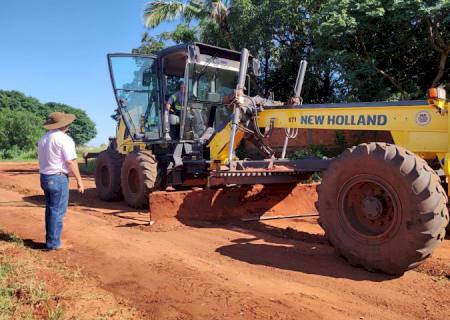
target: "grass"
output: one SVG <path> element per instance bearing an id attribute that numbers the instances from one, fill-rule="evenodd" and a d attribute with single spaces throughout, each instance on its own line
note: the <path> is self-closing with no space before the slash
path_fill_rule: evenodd
<path id="1" fill-rule="evenodd" d="M 37 149 L 33 149 L 28 151 L 24 151 L 16 149 L 13 149 L 6 152 L 0 152 L 0 162 L 9 162 L 32 161 L 36 161 L 38 156 L 37 153 Z M 93 147 L 82 145 L 76 148 L 78 160 L 84 162 L 83 154 L 88 153 L 100 152 L 106 149 L 107 147 L 106 145 L 102 145 L 98 147 Z"/>
<path id="2" fill-rule="evenodd" d="M 100 152 L 106 150 L 107 146 L 107 145 L 102 144 L 104 145 L 102 145 L 98 147 L 93 147 L 82 145 L 84 146 L 77 146 L 77 154 L 79 159 L 83 159 L 83 155 L 86 153 L 91 153 Z"/>
<path id="3" fill-rule="evenodd" d="M 21 245 L 23 245 L 23 240 L 19 237 L 13 234 L 9 234 L 4 232 L 0 229 L 0 241 L 10 242 L 15 243 Z"/>
<path id="4" fill-rule="evenodd" d="M 59 305 L 58 304 L 55 308 L 48 310 L 47 319 L 48 320 L 58 320 L 63 319 L 64 314 L 65 312 L 65 308 L 64 308 Z"/>
<path id="5" fill-rule="evenodd" d="M 34 149 L 32 150 L 25 151 L 15 148 L 10 150 L 1 152 L 0 155 L 0 161 L 23 161 L 36 160 L 37 158 L 37 150 Z"/>
<path id="6" fill-rule="evenodd" d="M 99 147 L 93 147 L 81 146 L 77 148 L 77 152 L 78 156 L 80 172 L 86 174 L 93 174 L 95 170 L 96 163 L 95 158 L 88 159 L 87 164 L 85 162 L 83 156 L 86 153 L 98 153 L 106 149 L 107 145 L 102 145 Z"/>
<path id="7" fill-rule="evenodd" d="M 28 318 L 33 314 L 33 310 L 38 308 L 48 301 L 50 297 L 43 284 L 38 282 L 22 264 L 18 263 L 10 263 L 2 261 L 0 264 L 1 275 L 0 280 L 0 319 L 10 319 L 17 316 L 19 319 Z"/>
<path id="8" fill-rule="evenodd" d="M 88 159 L 87 166 L 84 162 L 84 160 L 79 162 L 79 168 L 81 173 L 86 174 L 93 174 L 95 170 L 96 164 L 96 159 Z"/>
<path id="9" fill-rule="evenodd" d="M 99 147 L 95 147 L 81 146 L 77 147 L 77 153 L 80 171 L 81 173 L 86 174 L 93 174 L 95 170 L 96 163 L 95 158 L 89 159 L 86 166 L 83 156 L 85 152 L 100 152 L 106 149 L 106 145 L 103 145 Z M 0 158 L 0 162 L 10 162 L 33 161 L 37 161 L 37 151 L 29 151 L 31 152 L 26 152 L 15 154 L 13 158 Z"/>
<path id="10" fill-rule="evenodd" d="M 13 319 L 34 319 L 33 314 L 34 310 L 40 308 L 49 301 L 50 296 L 42 282 L 38 280 L 33 269 L 29 264 L 11 258 L 8 252 L 13 249 L 19 247 L 23 247 L 23 241 L 18 237 L 14 235 L 8 234 L 0 230 L 0 240 L 3 241 L 0 251 L 0 320 Z"/>
<path id="11" fill-rule="evenodd" d="M 70 268 L 64 264 L 53 260 L 43 258 L 42 253 L 25 247 L 23 241 L 17 236 L 4 232 L 0 228 L 0 320 L 20 319 L 35 320 L 56 320 L 71 319 L 75 320 L 92 319 L 136 319 L 136 310 L 123 306 L 119 306 L 112 295 L 96 287 L 91 280 L 83 275 L 79 268 Z"/>
<path id="12" fill-rule="evenodd" d="M 310 145 L 300 149 L 294 152 L 289 155 L 289 159 L 295 160 L 296 159 L 302 159 L 314 157 L 319 158 L 327 157 L 330 158 L 334 157 L 342 153 L 346 148 L 339 145 L 332 146 L 314 145 Z"/>

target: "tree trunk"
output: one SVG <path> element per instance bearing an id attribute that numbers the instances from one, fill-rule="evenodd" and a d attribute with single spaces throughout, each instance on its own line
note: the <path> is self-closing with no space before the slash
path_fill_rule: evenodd
<path id="1" fill-rule="evenodd" d="M 425 20 L 428 26 L 428 38 L 433 49 L 440 53 L 440 57 L 439 61 L 438 72 L 433 81 L 432 87 L 437 87 L 440 83 L 445 73 L 446 64 L 448 57 L 450 53 L 450 44 L 446 43 L 439 31 L 439 23 L 433 20 L 429 17 L 425 17 Z"/>
<path id="2" fill-rule="evenodd" d="M 236 50 L 236 49 L 233 43 L 231 33 L 229 31 L 225 31 L 224 34 L 226 40 L 228 45 L 231 50 Z"/>
<path id="3" fill-rule="evenodd" d="M 440 84 L 441 80 L 443 77 L 444 76 L 447 59 L 448 59 L 449 51 L 442 51 L 441 54 L 439 63 L 438 72 L 432 83 L 432 87 L 436 87 Z"/>
<path id="4" fill-rule="evenodd" d="M 228 23 L 225 17 L 219 24 L 219 27 L 224 36 L 227 43 L 229 47 L 229 49 L 234 50 L 236 50 L 235 46 L 234 46 L 232 37 Z"/>
<path id="5" fill-rule="evenodd" d="M 264 60 L 265 58 L 264 73 L 264 92 L 265 96 L 267 96 L 269 87 L 268 86 L 268 81 L 269 65 L 270 53 L 268 49 L 266 47 L 265 53 Z"/>
<path id="6" fill-rule="evenodd" d="M 362 41 L 360 37 L 356 36 L 356 40 L 358 41 L 361 46 L 362 50 L 363 48 L 364 59 L 372 65 L 375 70 L 379 73 L 395 87 L 400 93 L 402 97 L 403 98 L 407 96 L 407 92 L 403 90 L 401 83 L 391 75 L 382 69 L 378 68 L 375 63 L 371 58 L 369 53 L 366 47 L 364 42 Z"/>

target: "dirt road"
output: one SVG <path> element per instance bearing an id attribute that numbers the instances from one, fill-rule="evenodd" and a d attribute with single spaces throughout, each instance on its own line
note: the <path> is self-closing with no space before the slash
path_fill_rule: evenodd
<path id="1" fill-rule="evenodd" d="M 352 267 L 336 255 L 324 238 L 321 230 L 314 220 L 305 221 L 275 222 L 270 224 L 222 225 L 205 224 L 191 225 L 170 220 L 149 226 L 147 212 L 131 211 L 121 203 L 106 203 L 96 200 L 93 179 L 86 177 L 87 191 L 83 197 L 71 192 L 71 203 L 65 222 L 64 239 L 74 247 L 67 250 L 42 254 L 65 262 L 70 265 L 81 266 L 85 273 L 97 279 L 101 287 L 128 301 L 152 319 L 446 319 L 450 318 L 450 241 L 446 240 L 433 256 L 420 269 L 395 278 Z M 43 203 L 35 164 L 0 163 L 0 227 L 17 234 L 31 247 L 39 247 L 43 240 Z M 283 229 L 290 223 L 293 229 Z"/>

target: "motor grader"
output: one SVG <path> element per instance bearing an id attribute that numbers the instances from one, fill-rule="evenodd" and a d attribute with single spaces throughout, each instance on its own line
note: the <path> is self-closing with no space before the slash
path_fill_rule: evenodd
<path id="1" fill-rule="evenodd" d="M 352 264 L 392 274 L 400 274 L 421 264 L 443 240 L 449 217 L 447 209 L 447 193 L 443 187 L 450 173 L 450 157 L 448 104 L 443 89 L 431 89 L 428 101 L 375 102 L 344 104 L 303 104 L 300 95 L 307 62 L 301 63 L 292 98 L 287 104 L 253 96 L 249 78 L 258 74 L 259 64 L 245 49 L 240 53 L 199 43 L 179 45 L 163 50 L 154 55 L 108 54 L 108 60 L 112 84 L 118 107 L 114 116 L 118 124 L 116 137 L 111 140 L 107 150 L 98 155 L 95 176 L 96 185 L 100 198 L 108 201 L 123 198 L 131 207 L 140 208 L 147 206 L 150 193 L 170 186 L 174 188 L 194 186 L 213 188 L 218 186 L 287 183 L 297 183 L 306 180 L 314 172 L 323 172 L 323 177 L 318 189 L 317 207 L 321 224 L 328 239 L 340 254 Z M 321 129 L 389 131 L 395 143 L 375 142 L 361 144 L 348 149 L 333 159 L 309 158 L 291 161 L 285 157 L 289 139 L 295 137 L 297 129 Z M 265 160 L 238 159 L 235 150 L 242 140 L 251 140 L 266 156 Z M 263 140 L 274 128 L 285 128 L 286 137 L 281 158 Z M 174 85 L 181 79 L 186 84 L 180 112 L 176 115 L 167 105 L 166 100 L 176 89 Z"/>

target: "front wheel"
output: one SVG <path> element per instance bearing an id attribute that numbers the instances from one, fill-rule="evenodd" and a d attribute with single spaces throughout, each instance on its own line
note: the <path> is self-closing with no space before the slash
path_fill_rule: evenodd
<path id="1" fill-rule="evenodd" d="M 148 202 L 149 194 L 154 191 L 160 190 L 162 183 L 162 175 L 155 156 L 153 155 L 151 151 L 138 151 L 136 152 L 132 152 L 127 155 L 122 166 L 121 175 L 121 182 L 123 195 L 128 205 L 134 208 L 144 208 L 148 207 Z"/>
<path id="2" fill-rule="evenodd" d="M 322 226 L 329 240 L 338 252 L 352 264 L 362 266 L 369 270 L 379 270 L 389 274 L 400 274 L 417 266 L 432 253 L 436 246 L 442 242 L 445 236 L 445 227 L 448 220 L 447 197 L 440 183 L 439 178 L 423 159 L 401 147 L 383 143 L 371 143 L 359 145 L 347 150 L 335 159 L 325 173 L 319 191 L 318 207 Z"/>
<path id="3" fill-rule="evenodd" d="M 123 156 L 114 149 L 107 149 L 99 154 L 96 160 L 95 179 L 96 189 L 99 196 L 101 200 L 109 201 L 120 200 L 122 196 L 120 178 L 122 162 L 123 162 Z"/>

